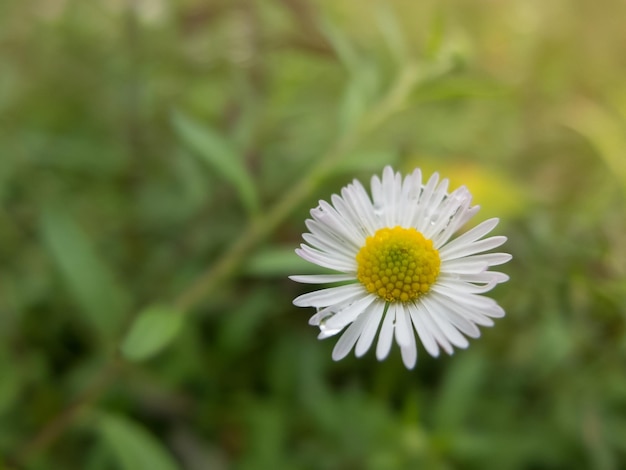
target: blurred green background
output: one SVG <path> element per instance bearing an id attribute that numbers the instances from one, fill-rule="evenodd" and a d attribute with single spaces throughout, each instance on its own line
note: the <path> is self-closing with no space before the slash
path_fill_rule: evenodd
<path id="1" fill-rule="evenodd" d="M 3 0 L 0 11 L 0 469 L 168 470 L 173 469 L 626 469 L 626 81 L 626 3 L 619 0 L 404 1 L 222 0 Z M 386 362 L 378 363 L 372 353 L 334 363 L 329 356 L 336 339 L 320 341 L 307 321 L 312 311 L 292 307 L 292 298 L 310 288 L 286 280 L 288 274 L 315 272 L 294 255 L 309 209 L 356 177 L 366 182 L 386 164 L 407 172 L 418 166 L 469 186 L 482 209 L 476 218 L 501 217 L 497 232 L 510 238 L 504 249 L 515 257 L 504 269 L 512 278 L 492 293 L 508 313 L 466 350 L 434 360 L 420 348 L 416 370 L 404 370 L 396 347 Z"/>

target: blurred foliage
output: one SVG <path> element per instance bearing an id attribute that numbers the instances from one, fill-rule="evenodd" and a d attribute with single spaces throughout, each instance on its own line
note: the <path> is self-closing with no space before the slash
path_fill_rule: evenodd
<path id="1" fill-rule="evenodd" d="M 59 469 L 480 469 L 618 469 L 626 466 L 626 64 L 626 2 L 567 0 L 334 2 L 330 0 L 93 0 L 9 0 L 0 3 L 0 425 L 0 468 Z M 335 363 L 330 358 L 333 340 L 318 342 L 307 320 L 309 313 L 290 304 L 303 289 L 285 276 L 315 270 L 294 256 L 309 209 L 357 176 L 364 182 L 387 163 L 407 171 L 417 165 L 471 188 L 483 209 L 477 217 L 498 216 L 514 260 L 505 267 L 512 279 L 493 293 L 508 315 L 454 357 L 432 359 L 421 350 L 416 370 L 404 370 L 396 347 L 388 361 L 378 364 L 372 354 Z M 203 277 L 214 266 L 217 277 Z"/>

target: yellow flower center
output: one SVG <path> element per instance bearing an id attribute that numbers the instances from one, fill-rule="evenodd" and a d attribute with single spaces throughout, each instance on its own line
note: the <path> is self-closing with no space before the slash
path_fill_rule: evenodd
<path id="1" fill-rule="evenodd" d="M 399 301 L 406 302 L 415 299 L 428 292 L 431 286 L 436 280 L 439 273 L 441 263 L 438 251 L 434 248 L 431 240 L 427 239 L 418 231 L 413 228 L 404 228 L 397 226 L 393 228 L 381 228 L 374 235 L 367 238 L 365 243 L 356 256 L 357 266 L 357 277 L 370 293 L 376 294 L 386 301 L 391 302 Z"/>

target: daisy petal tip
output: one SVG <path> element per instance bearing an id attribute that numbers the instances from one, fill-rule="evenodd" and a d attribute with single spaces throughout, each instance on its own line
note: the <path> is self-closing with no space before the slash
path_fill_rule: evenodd
<path id="1" fill-rule="evenodd" d="M 303 296 L 300 296 L 293 299 L 292 303 L 294 306 L 301 307 L 306 307 L 310 306 L 307 302 L 302 300 L 301 297 Z"/>
<path id="2" fill-rule="evenodd" d="M 364 356 L 367 351 L 368 350 L 365 350 L 355 349 L 355 357 L 360 358 Z"/>
<path id="3" fill-rule="evenodd" d="M 333 361 L 338 362 L 345 358 L 348 355 L 349 351 L 341 351 L 337 353 L 334 349 L 331 356 Z"/>
<path id="4" fill-rule="evenodd" d="M 384 361 L 389 355 L 390 351 L 390 349 L 386 349 L 378 348 L 376 350 L 376 359 L 380 362 Z"/>
<path id="5" fill-rule="evenodd" d="M 513 255 L 508 253 L 499 253 L 499 258 L 496 263 L 491 264 L 492 266 L 497 265 L 505 264 L 513 259 Z"/>
<path id="6" fill-rule="evenodd" d="M 402 360 L 404 365 L 408 370 L 412 370 L 416 366 L 417 360 L 417 356 L 416 349 L 410 347 L 408 348 L 402 348 L 401 350 Z"/>
<path id="7" fill-rule="evenodd" d="M 436 349 L 427 349 L 428 354 L 432 357 L 434 358 L 438 358 L 440 355 L 440 349 L 438 348 Z"/>
<path id="8" fill-rule="evenodd" d="M 340 332 L 342 330 L 330 330 L 324 329 L 322 330 L 321 330 L 317 337 L 318 340 L 323 340 L 333 336 Z"/>

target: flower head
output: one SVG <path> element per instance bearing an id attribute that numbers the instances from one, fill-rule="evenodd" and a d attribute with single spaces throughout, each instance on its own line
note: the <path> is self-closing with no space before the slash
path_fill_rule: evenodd
<path id="1" fill-rule="evenodd" d="M 339 361 L 354 348 L 357 357 L 362 356 L 371 346 L 378 331 L 376 355 L 379 360 L 385 359 L 389 353 L 394 337 L 401 351 L 403 362 L 407 368 L 413 368 L 417 358 L 416 332 L 427 352 L 436 358 L 441 348 L 451 355 L 454 347 L 467 348 L 467 337 L 475 338 L 481 335 L 477 325 L 493 326 L 492 318 L 504 317 L 504 310 L 492 299 L 481 295 L 509 278 L 506 274 L 488 270 L 492 266 L 503 264 L 511 259 L 511 255 L 504 253 L 484 253 L 503 244 L 507 238 L 503 236 L 484 237 L 498 224 L 498 219 L 489 219 L 452 240 L 452 236 L 478 211 L 479 206 L 471 206 L 471 195 L 465 186 L 448 193 L 448 180 L 434 174 L 424 183 L 419 168 L 404 178 L 387 166 L 381 177 L 373 176 L 371 182 L 371 198 L 359 181 L 355 180 L 341 190 L 341 196 L 332 194 L 331 203 L 322 200 L 311 212 L 312 219 L 305 221 L 309 232 L 302 235 L 305 242 L 295 252 L 307 261 L 338 272 L 334 274 L 289 276 L 292 280 L 303 283 L 321 284 L 338 283 L 342 284 L 301 295 L 293 301 L 296 306 L 317 308 L 309 323 L 320 328 L 320 340 L 344 332 L 334 347 L 332 358 Z"/>

